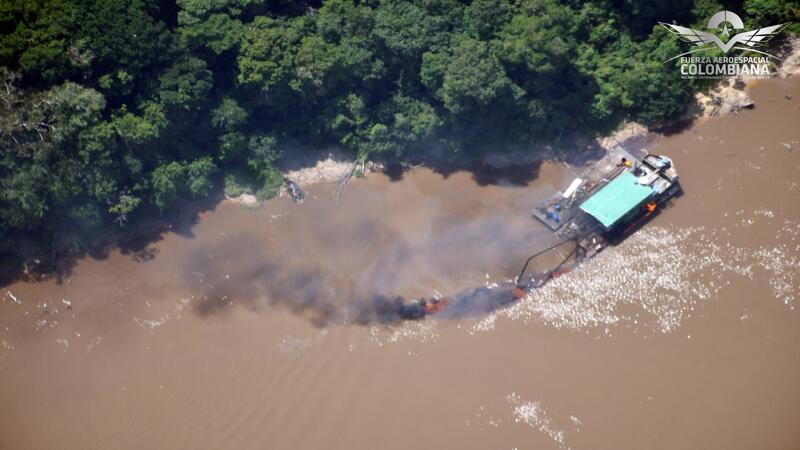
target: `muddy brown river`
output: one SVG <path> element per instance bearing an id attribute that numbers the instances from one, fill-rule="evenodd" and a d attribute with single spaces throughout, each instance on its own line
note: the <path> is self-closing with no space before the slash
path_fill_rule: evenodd
<path id="1" fill-rule="evenodd" d="M 302 206 L 282 197 L 252 210 L 223 202 L 189 229 L 167 234 L 142 251 L 81 260 L 66 279 L 16 283 L 0 288 L 0 449 L 394 449 L 427 448 L 492 449 L 800 449 L 800 140 L 800 79 L 762 81 L 749 88 L 758 107 L 732 116 L 703 122 L 649 144 L 651 151 L 673 157 L 686 193 L 627 240 L 511 306 L 455 317 L 432 316 L 420 321 L 385 323 L 371 308 L 375 298 L 447 295 L 510 280 L 528 255 L 556 240 L 528 214 L 535 204 L 571 180 L 574 169 L 547 163 L 526 169 L 525 183 L 478 183 L 470 173 L 458 172 L 446 177 L 426 169 L 413 170 L 394 182 L 380 173 L 352 182 L 337 206 L 329 184 L 311 187 Z"/>

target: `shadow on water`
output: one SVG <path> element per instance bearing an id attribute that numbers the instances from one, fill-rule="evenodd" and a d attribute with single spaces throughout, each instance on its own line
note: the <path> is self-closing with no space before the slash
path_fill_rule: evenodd
<path id="1" fill-rule="evenodd" d="M 542 161 L 528 162 L 512 165 L 496 167 L 484 160 L 477 160 L 469 164 L 459 163 L 439 163 L 435 165 L 424 164 L 438 174 L 446 178 L 457 172 L 469 172 L 476 183 L 480 186 L 498 185 L 515 186 L 526 186 L 538 177 Z M 395 162 L 389 162 L 384 164 L 381 172 L 393 182 L 398 182 L 403 180 L 406 171 L 410 170 L 414 167 Z"/>
<path id="2" fill-rule="evenodd" d="M 518 186 L 526 186 L 532 181 L 538 178 L 542 162 L 541 160 L 536 162 L 504 167 L 495 167 L 486 163 L 477 164 L 472 170 L 473 179 L 478 185 L 483 186 L 501 184 L 506 184 Z"/>
<path id="3" fill-rule="evenodd" d="M 692 116 L 689 118 L 679 119 L 661 127 L 655 128 L 654 127 L 653 131 L 668 137 L 682 133 L 688 130 L 693 124 L 695 120 Z"/>
<path id="4" fill-rule="evenodd" d="M 387 162 L 384 167 L 382 172 L 393 182 L 398 182 L 402 180 L 405 172 L 408 169 L 398 162 Z"/>
<path id="5" fill-rule="evenodd" d="M 454 173 L 465 171 L 471 173 L 474 181 L 481 186 L 497 185 L 512 186 L 527 186 L 539 177 L 541 166 L 545 160 L 559 161 L 573 167 L 579 167 L 584 166 L 601 158 L 605 153 L 605 149 L 598 144 L 596 140 L 577 137 L 563 138 L 559 143 L 541 145 L 536 147 L 523 149 L 512 149 L 506 152 L 492 153 L 485 155 L 478 154 L 474 157 L 455 162 L 444 159 L 423 160 L 423 164 L 446 178 Z"/>
<path id="6" fill-rule="evenodd" d="M 200 214 L 214 210 L 224 197 L 220 189 L 205 199 L 184 201 L 180 207 L 161 215 L 154 214 L 150 217 L 126 228 L 108 228 L 100 231 L 80 232 L 66 238 L 56 236 L 56 250 L 48 249 L 35 237 L 21 235 L 10 238 L 15 244 L 14 254 L 2 255 L 0 267 L 0 288 L 19 281 L 32 282 L 53 279 L 58 285 L 71 276 L 78 261 L 83 258 L 90 257 L 96 260 L 106 260 L 114 249 L 138 262 L 146 262 L 156 257 L 159 251 L 154 245 L 163 239 L 165 234 L 174 233 L 187 238 L 194 238 L 193 228 L 199 221 Z M 85 236 L 93 232 L 101 236 L 90 236 L 94 243 L 87 248 L 75 251 L 74 236 Z"/>

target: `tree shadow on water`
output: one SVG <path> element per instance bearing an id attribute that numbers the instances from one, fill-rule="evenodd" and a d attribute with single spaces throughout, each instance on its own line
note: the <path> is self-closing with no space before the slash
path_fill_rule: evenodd
<path id="1" fill-rule="evenodd" d="M 456 158 L 443 152 L 430 151 L 425 157 L 406 162 L 384 162 L 383 172 L 392 181 L 400 181 L 406 171 L 416 167 L 423 166 L 446 178 L 455 173 L 468 172 L 479 186 L 499 185 L 525 187 L 538 178 L 544 161 L 559 161 L 573 167 L 582 167 L 603 157 L 607 151 L 591 138 L 577 136 L 562 139 L 559 143 L 545 144 L 534 144 L 529 147 L 515 148 L 493 152 L 483 152 L 477 151 L 473 154 L 464 154 Z"/>
<path id="2" fill-rule="evenodd" d="M 538 178 L 542 162 L 541 160 L 535 162 L 503 167 L 495 167 L 489 164 L 484 163 L 475 165 L 471 171 L 473 179 L 479 186 L 497 185 L 501 184 L 519 186 L 526 186 L 532 181 Z"/>
<path id="3" fill-rule="evenodd" d="M 106 260 L 114 249 L 140 263 L 144 263 L 155 258 L 159 251 L 155 244 L 160 241 L 169 233 L 174 233 L 187 238 L 194 238 L 193 228 L 197 224 L 202 213 L 214 210 L 224 197 L 220 188 L 206 199 L 181 201 L 180 206 L 163 214 L 153 213 L 146 218 L 122 228 L 111 224 L 102 229 L 89 231 L 64 229 L 59 231 L 53 239 L 45 243 L 40 236 L 17 235 L 10 239 L 15 244 L 11 251 L 0 255 L 0 287 L 4 287 L 16 282 L 31 282 L 53 280 L 59 284 L 74 274 L 74 268 L 80 260 L 87 257 L 97 260 Z"/>

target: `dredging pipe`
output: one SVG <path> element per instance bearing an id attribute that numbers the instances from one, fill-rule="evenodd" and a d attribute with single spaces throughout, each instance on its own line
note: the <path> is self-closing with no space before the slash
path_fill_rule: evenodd
<path id="1" fill-rule="evenodd" d="M 555 244 L 548 247 L 528 257 L 523 266 L 519 274 L 516 279 L 516 283 L 518 286 L 529 264 L 534 258 L 543 254 L 569 241 L 574 240 L 577 242 L 577 238 L 571 238 L 567 239 L 564 239 Z"/>

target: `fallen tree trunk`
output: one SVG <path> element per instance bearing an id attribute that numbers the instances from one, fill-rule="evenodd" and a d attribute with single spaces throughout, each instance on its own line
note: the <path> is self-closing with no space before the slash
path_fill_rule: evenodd
<path id="1" fill-rule="evenodd" d="M 340 203 L 341 196 L 344 189 L 350 181 L 355 173 L 360 161 L 356 160 L 352 165 L 346 173 L 341 177 L 337 183 L 337 186 L 334 192 L 334 194 L 337 205 Z"/>

